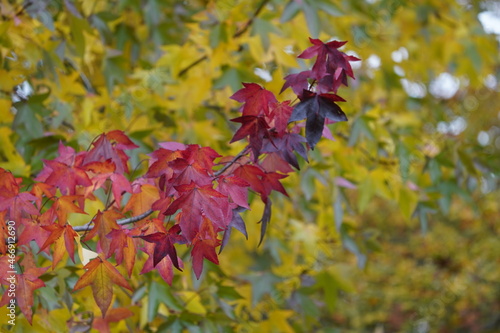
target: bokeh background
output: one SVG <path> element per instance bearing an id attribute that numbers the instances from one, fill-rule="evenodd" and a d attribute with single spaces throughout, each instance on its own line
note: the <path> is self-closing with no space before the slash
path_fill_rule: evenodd
<path id="1" fill-rule="evenodd" d="M 164 140 L 210 146 L 222 154 L 237 154 L 244 144 L 228 144 L 236 127 L 229 119 L 237 117 L 239 104 L 228 98 L 246 82 L 257 82 L 278 95 L 285 75 L 306 69 L 312 63 L 295 57 L 309 45 L 308 37 L 349 41 L 342 50 L 363 60 L 353 64 L 356 78 L 339 91 L 349 122 L 329 125 L 333 139 L 323 138 L 299 172 L 290 175 L 285 182 L 289 197 L 273 195 L 273 214 L 264 243 L 258 247 L 262 206 L 256 199 L 245 216 L 250 240 L 235 232 L 220 257 L 220 267 L 208 263 L 200 281 L 193 278 L 187 258 L 187 270 L 177 272 L 171 287 L 153 273 L 133 277 L 138 288 L 131 297 L 118 293 L 114 304 L 132 310 L 133 316 L 109 324 L 112 332 L 500 332 L 500 211 L 499 207 L 500 143 L 500 5 L 498 1 L 438 0 L 338 0 L 223 0 L 219 1 L 127 0 L 101 1 L 75 0 L 0 0 L 0 166 L 29 183 L 42 168 L 42 160 L 55 158 L 59 141 L 84 151 L 98 134 L 114 129 L 124 130 L 140 147 L 131 153 L 131 167 L 137 176 L 145 170 L 141 161 Z M 44 276 L 47 287 L 37 290 L 32 328 L 19 316 L 17 327 L 4 328 L 23 332 L 70 332 L 67 322 L 78 322 L 90 329 L 87 313 L 97 310 L 89 294 L 68 292 L 78 277 L 70 261 Z M 89 222 L 72 215 L 72 225 Z M 279 99 L 295 99 L 289 89 Z"/>

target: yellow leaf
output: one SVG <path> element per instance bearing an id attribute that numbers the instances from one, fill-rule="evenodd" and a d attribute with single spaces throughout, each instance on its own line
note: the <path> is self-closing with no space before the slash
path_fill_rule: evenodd
<path id="1" fill-rule="evenodd" d="M 183 292 L 179 292 L 179 294 L 180 298 L 184 301 L 186 310 L 192 313 L 203 315 L 205 315 L 207 312 L 201 301 L 201 298 L 198 293 L 189 291 L 181 291 Z"/>

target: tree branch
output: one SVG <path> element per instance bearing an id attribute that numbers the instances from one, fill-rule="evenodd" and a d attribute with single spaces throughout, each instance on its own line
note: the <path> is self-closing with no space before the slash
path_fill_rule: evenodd
<path id="1" fill-rule="evenodd" d="M 229 162 L 222 168 L 218 170 L 218 171 L 214 173 L 214 176 L 217 177 L 224 173 L 227 169 L 231 166 L 239 159 L 245 155 L 248 151 L 248 147 L 246 147 L 239 153 Z"/>
<path id="2" fill-rule="evenodd" d="M 139 215 L 127 218 L 117 220 L 117 224 L 119 225 L 123 225 L 133 223 L 141 220 L 147 217 L 153 213 L 154 211 L 151 209 Z M 74 231 L 79 232 L 81 232 L 88 231 L 92 223 L 92 221 L 82 226 L 77 226 L 73 227 Z"/>
<path id="3" fill-rule="evenodd" d="M 120 219 L 116 221 L 118 225 L 124 225 L 134 223 L 139 221 L 147 217 L 152 214 L 155 210 L 150 209 L 145 212 L 139 215 L 126 218 Z M 222 174 L 239 159 L 245 155 L 249 151 L 247 146 L 222 168 L 218 170 L 214 173 L 214 177 L 218 177 Z M 73 226 L 73 230 L 77 232 L 85 232 L 89 230 L 93 222 L 91 221 L 85 225 L 79 226 Z"/>

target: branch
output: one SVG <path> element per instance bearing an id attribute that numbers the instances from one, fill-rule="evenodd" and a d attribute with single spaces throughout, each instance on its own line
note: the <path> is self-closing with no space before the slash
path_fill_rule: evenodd
<path id="1" fill-rule="evenodd" d="M 248 147 L 246 147 L 239 153 L 229 162 L 222 168 L 218 170 L 218 171 L 214 173 L 214 177 L 217 177 L 224 173 L 227 169 L 233 165 L 236 161 L 245 155 L 248 151 Z"/>
<path id="2" fill-rule="evenodd" d="M 231 37 L 236 38 L 240 37 L 243 33 L 245 33 L 252 24 L 257 16 L 259 15 L 262 10 L 269 1 L 270 0 L 263 0 L 252 16 L 245 24 L 243 28 L 235 33 L 235 34 Z M 179 72 L 178 77 L 181 77 L 185 75 L 191 69 L 208 58 L 207 54 L 203 56 L 193 62 Z"/>
<path id="3" fill-rule="evenodd" d="M 233 36 L 233 38 L 237 38 L 247 31 L 257 16 L 258 16 L 265 6 L 269 1 L 270 0 L 263 0 L 252 16 L 241 30 L 236 32 Z"/>
<path id="4" fill-rule="evenodd" d="M 185 75 L 189 70 L 208 58 L 208 57 L 209 56 L 205 55 L 203 56 L 192 63 L 185 68 L 180 71 L 178 75 L 178 77 L 181 77 Z"/>
<path id="5" fill-rule="evenodd" d="M 143 219 L 147 217 L 152 214 L 155 210 L 149 209 L 149 210 L 139 215 L 117 220 L 117 225 L 124 225 L 134 223 Z M 231 160 L 225 166 L 214 173 L 214 177 L 218 177 L 222 174 L 239 159 L 245 155 L 248 151 L 248 147 L 246 147 Z M 93 222 L 91 221 L 85 225 L 79 226 L 73 226 L 73 230 L 77 232 L 85 232 L 89 230 Z"/>
<path id="6" fill-rule="evenodd" d="M 139 215 L 131 217 L 118 220 L 117 219 L 117 224 L 119 225 L 123 225 L 133 223 L 141 220 L 147 217 L 153 213 L 154 211 L 151 209 Z M 82 226 L 77 226 L 73 227 L 74 231 L 79 232 L 88 231 L 92 223 L 92 221 Z"/>

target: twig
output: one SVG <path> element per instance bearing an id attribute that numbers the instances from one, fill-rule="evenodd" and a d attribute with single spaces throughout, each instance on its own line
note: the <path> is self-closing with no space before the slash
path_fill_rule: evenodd
<path id="1" fill-rule="evenodd" d="M 237 38 L 244 34 L 252 24 L 257 16 L 259 15 L 262 10 L 269 1 L 270 0 L 263 0 L 252 16 L 245 24 L 243 28 L 235 33 L 232 38 Z M 208 59 L 208 55 L 203 55 L 203 56 L 193 62 L 179 72 L 178 77 L 181 77 L 185 75 L 191 69 L 203 61 Z"/>
<path id="2" fill-rule="evenodd" d="M 269 1 L 270 0 L 263 0 L 252 16 L 247 22 L 243 28 L 235 33 L 233 36 L 233 38 L 237 38 L 247 31 L 257 16 L 258 16 L 265 6 Z"/>
<path id="3" fill-rule="evenodd" d="M 141 220 L 147 217 L 153 213 L 154 211 L 151 209 L 139 215 L 131 217 L 118 220 L 117 219 L 117 224 L 119 225 L 123 225 L 133 223 Z M 92 223 L 92 221 L 82 226 L 77 226 L 73 227 L 74 231 L 78 232 L 87 231 L 90 226 Z"/>
<path id="4" fill-rule="evenodd" d="M 208 58 L 208 57 L 209 56 L 205 55 L 203 56 L 192 63 L 185 68 L 180 71 L 178 75 L 178 77 L 181 77 L 185 75 L 189 70 Z"/>
<path id="5" fill-rule="evenodd" d="M 239 159 L 245 155 L 248 151 L 248 147 L 246 147 L 239 153 L 229 162 L 222 168 L 218 170 L 218 171 L 214 173 L 214 176 L 217 177 L 224 173 L 227 169 L 231 166 Z"/>

